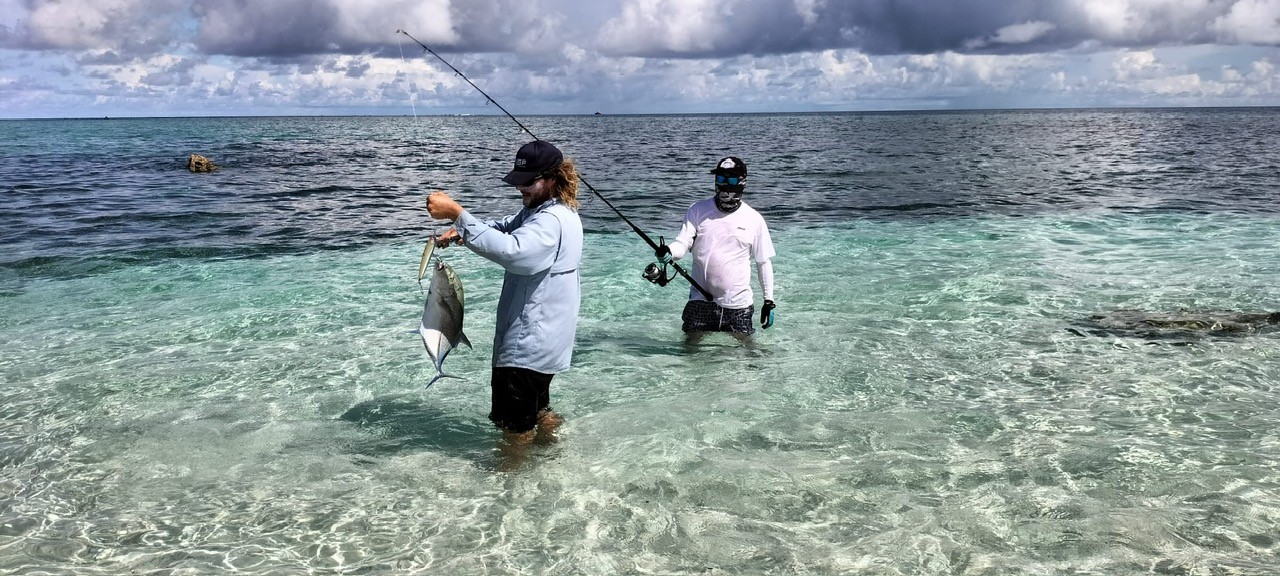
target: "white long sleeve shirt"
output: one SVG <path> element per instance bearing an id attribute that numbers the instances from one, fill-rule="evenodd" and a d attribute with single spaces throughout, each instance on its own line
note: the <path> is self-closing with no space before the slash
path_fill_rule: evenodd
<path id="1" fill-rule="evenodd" d="M 751 260 L 757 264 L 764 299 L 772 300 L 774 287 L 771 260 L 775 253 L 765 221 L 759 213 L 744 202 L 735 212 L 726 214 L 716 207 L 714 197 L 693 204 L 687 212 L 679 234 L 669 245 L 673 259 L 679 259 L 691 250 L 693 255 L 691 277 L 712 294 L 716 303 L 724 308 L 745 308 L 753 304 L 754 296 L 751 287 Z M 690 300 L 705 300 L 701 293 L 691 287 Z"/>

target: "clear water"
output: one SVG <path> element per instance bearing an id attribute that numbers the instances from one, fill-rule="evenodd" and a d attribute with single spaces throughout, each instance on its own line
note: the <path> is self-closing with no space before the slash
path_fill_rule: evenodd
<path id="1" fill-rule="evenodd" d="M 1091 314 L 1117 310 L 1279 311 L 1280 115 L 1266 109 L 752 116 L 544 117 L 525 121 L 577 159 L 589 182 L 652 234 L 674 234 L 685 206 L 707 193 L 706 168 L 725 153 L 744 157 L 753 170 L 747 200 L 769 218 L 777 248 L 778 324 L 747 350 L 727 337 L 687 350 L 678 327 L 685 286 L 656 287 L 639 278 L 650 252 L 599 200 L 588 202 L 583 304 L 574 369 L 555 379 L 552 404 L 567 418 L 558 444 L 538 447 L 521 469 L 504 472 L 488 420 L 488 362 L 501 270 L 464 250 L 445 253 L 468 290 L 466 332 L 477 347 L 450 355 L 450 371 L 467 377 L 421 388 L 434 372 L 413 334 L 424 296 L 414 280 L 423 239 L 434 229 L 421 206 L 425 190 L 447 187 L 476 212 L 500 215 L 519 205 L 495 180 L 522 139 L 506 118 L 306 118 L 0 122 L 0 492 L 0 572 L 54 574 L 187 573 L 658 574 L 1270 574 L 1280 569 L 1279 337 L 1270 332 L 1163 339 L 1072 331 Z M 187 174 L 185 155 L 203 152 L 223 166 L 214 174 Z"/>

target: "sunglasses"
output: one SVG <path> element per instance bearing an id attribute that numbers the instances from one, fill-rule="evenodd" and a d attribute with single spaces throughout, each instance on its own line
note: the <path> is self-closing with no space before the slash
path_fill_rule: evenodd
<path id="1" fill-rule="evenodd" d="M 515 185 L 518 188 L 526 188 L 531 186 L 535 184 L 540 178 L 540 176 L 536 176 L 523 183 Z"/>
<path id="2" fill-rule="evenodd" d="M 527 181 L 521 184 L 517 185 L 518 188 L 526 188 L 532 186 L 539 180 L 550 177 L 550 175 L 546 173 L 536 175 Z"/>
<path id="3" fill-rule="evenodd" d="M 739 185 L 745 181 L 745 177 L 728 176 L 722 175 L 715 175 L 715 181 L 716 185 Z"/>

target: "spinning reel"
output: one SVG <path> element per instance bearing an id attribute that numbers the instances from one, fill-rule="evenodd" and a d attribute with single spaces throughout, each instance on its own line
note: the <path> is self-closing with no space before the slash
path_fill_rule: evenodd
<path id="1" fill-rule="evenodd" d="M 673 276 L 668 276 L 667 264 L 664 261 L 661 265 L 655 262 L 647 265 L 642 274 L 645 279 L 660 286 L 664 286 L 672 280 Z"/>
<path id="2" fill-rule="evenodd" d="M 668 261 L 664 260 L 663 261 L 650 263 L 647 265 L 642 273 L 642 277 L 650 282 L 660 286 L 665 286 L 675 277 L 668 274 Z M 660 236 L 659 245 L 665 245 L 665 239 Z"/>

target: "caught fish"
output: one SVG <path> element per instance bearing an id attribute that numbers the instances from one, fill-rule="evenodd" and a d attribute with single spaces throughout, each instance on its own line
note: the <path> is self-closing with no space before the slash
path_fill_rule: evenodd
<path id="1" fill-rule="evenodd" d="M 420 325 L 416 331 L 420 336 L 427 352 L 437 371 L 437 375 L 427 384 L 428 388 L 438 380 L 446 377 L 457 378 L 459 377 L 443 373 L 443 363 L 449 352 L 462 342 L 471 348 L 471 344 L 462 331 L 464 308 L 463 288 L 460 280 L 454 270 L 441 259 L 436 258 L 433 275 L 431 279 Z"/>

